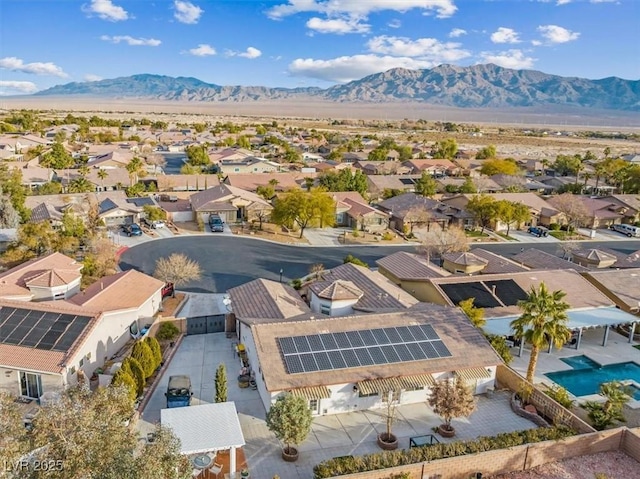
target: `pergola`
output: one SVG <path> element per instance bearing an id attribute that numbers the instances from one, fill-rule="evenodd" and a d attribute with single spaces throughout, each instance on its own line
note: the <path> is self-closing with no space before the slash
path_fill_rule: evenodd
<path id="1" fill-rule="evenodd" d="M 603 337 L 602 346 L 606 346 L 610 328 L 616 326 L 624 324 L 632 324 L 629 339 L 630 344 L 633 340 L 636 323 L 640 322 L 640 317 L 633 315 L 615 307 L 602 307 L 600 308 L 594 308 L 576 309 L 567 311 L 568 321 L 567 327 L 572 330 L 577 330 L 578 334 L 575 348 L 579 349 L 584 329 L 599 328 L 604 327 L 605 329 Z M 483 327 L 486 333 L 503 336 L 512 336 L 514 333 L 510 325 L 512 321 L 518 318 L 518 316 L 509 316 L 492 319 L 488 319 Z M 524 346 L 524 340 L 520 344 L 519 356 L 521 356 Z M 553 345 L 549 344 L 549 353 Z"/>
<path id="2" fill-rule="evenodd" d="M 185 407 L 165 409 L 161 409 L 161 424 L 171 429 L 181 443 L 181 453 L 185 455 L 204 454 L 215 451 L 230 450 L 230 465 L 231 477 L 234 477 L 236 470 L 236 448 L 244 446 L 245 442 L 234 402 L 223 402 L 219 403 L 196 405 Z"/>

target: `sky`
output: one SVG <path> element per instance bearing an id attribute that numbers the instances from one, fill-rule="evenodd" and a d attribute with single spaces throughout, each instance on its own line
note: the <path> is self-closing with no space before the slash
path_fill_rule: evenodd
<path id="1" fill-rule="evenodd" d="M 58 84 L 99 80 L 144 73 L 191 77 L 219 85 L 256 85 L 274 87 L 332 86 L 396 67 L 415 69 L 430 68 L 444 63 L 465 66 L 488 62 L 509 68 L 538 70 L 552 74 L 596 79 L 612 76 L 636 80 L 640 78 L 640 0 L 290 0 L 268 1 L 238 0 L 0 0 L 0 95 L 30 94 Z"/>

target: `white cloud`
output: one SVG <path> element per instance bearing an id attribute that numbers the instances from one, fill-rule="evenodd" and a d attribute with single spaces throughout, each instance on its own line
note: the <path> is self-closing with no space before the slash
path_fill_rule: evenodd
<path id="1" fill-rule="evenodd" d="M 308 77 L 333 82 L 346 82 L 359 79 L 365 76 L 395 68 L 420 69 L 433 67 L 434 63 L 430 61 L 407 57 L 381 56 L 373 54 L 344 56 L 328 60 L 302 59 L 296 59 L 288 67 L 290 73 L 295 76 Z"/>
<path id="2" fill-rule="evenodd" d="M 33 82 L 25 81 L 0 81 L 0 95 L 8 95 L 24 93 L 32 93 L 38 90 L 37 86 Z"/>
<path id="3" fill-rule="evenodd" d="M 461 44 L 452 42 L 442 43 L 436 39 L 430 38 L 423 38 L 412 40 L 404 37 L 382 36 L 372 38 L 368 41 L 367 46 L 372 53 L 391 55 L 402 57 L 418 57 L 423 60 L 427 60 L 436 63 L 456 61 L 471 56 L 469 52 L 460 48 Z"/>
<path id="4" fill-rule="evenodd" d="M 546 40 L 550 43 L 555 44 L 564 43 L 576 40 L 580 36 L 580 32 L 573 32 L 569 30 L 559 26 L 555 25 L 544 25 L 537 28 L 537 29 Z"/>
<path id="5" fill-rule="evenodd" d="M 200 57 L 216 55 L 216 50 L 208 44 L 200 44 L 195 48 L 193 48 L 187 51 L 186 53 L 196 56 L 200 56 Z"/>
<path id="6" fill-rule="evenodd" d="M 186 1 L 179 0 L 175 0 L 174 5 L 175 11 L 174 16 L 179 22 L 187 24 L 196 24 L 199 20 L 201 16 L 204 12 L 200 7 L 190 2 Z"/>
<path id="7" fill-rule="evenodd" d="M 388 27 L 396 29 L 401 27 L 402 26 L 402 22 L 398 19 L 391 19 L 393 20 L 389 21 L 387 25 Z"/>
<path id="8" fill-rule="evenodd" d="M 565 5 L 571 3 L 571 0 L 557 0 L 556 5 L 558 6 Z"/>
<path id="9" fill-rule="evenodd" d="M 463 29 L 459 28 L 454 28 L 449 32 L 448 36 L 451 38 L 457 38 L 459 37 L 467 34 L 467 31 Z"/>
<path id="10" fill-rule="evenodd" d="M 87 82 L 92 82 L 99 81 L 103 79 L 102 77 L 94 74 L 87 74 L 84 76 L 84 80 Z"/>
<path id="11" fill-rule="evenodd" d="M 490 37 L 491 41 L 498 44 L 508 43 L 512 44 L 520 42 L 519 35 L 516 31 L 510 28 L 504 27 L 499 27 L 497 31 L 493 32 Z"/>
<path id="12" fill-rule="evenodd" d="M 539 46 L 543 44 L 544 43 L 538 40 L 532 40 L 531 43 L 534 46 Z"/>
<path id="13" fill-rule="evenodd" d="M 231 57 L 236 56 L 244 58 L 253 59 L 260 57 L 263 53 L 258 49 L 250 46 L 243 52 L 239 52 L 231 50 L 227 50 L 225 53 L 226 56 Z"/>
<path id="14" fill-rule="evenodd" d="M 156 39 L 150 38 L 135 38 L 128 35 L 120 36 L 113 36 L 103 35 L 99 38 L 102 40 L 117 44 L 124 42 L 131 46 L 159 46 L 161 43 L 161 41 Z"/>
<path id="15" fill-rule="evenodd" d="M 23 60 L 15 57 L 6 57 L 1 59 L 0 60 L 0 68 L 29 74 L 44 75 L 49 75 L 64 78 L 69 76 L 58 66 L 51 62 L 42 62 L 24 63 Z"/>
<path id="16" fill-rule="evenodd" d="M 618 2 L 618 0 L 590 0 L 590 3 L 594 4 L 605 3 L 611 3 Z"/>
<path id="17" fill-rule="evenodd" d="M 343 18 L 323 19 L 316 17 L 307 20 L 306 27 L 319 33 L 343 34 L 350 33 L 368 33 L 370 29 L 370 24 L 360 23 L 359 18 Z"/>
<path id="18" fill-rule="evenodd" d="M 90 4 L 82 6 L 82 10 L 87 14 L 91 16 L 95 14 L 101 19 L 111 21 L 113 22 L 126 20 L 130 18 L 128 12 L 123 8 L 113 4 L 112 0 L 92 0 Z"/>
<path id="19" fill-rule="evenodd" d="M 484 62 L 496 64 L 496 65 L 507 68 L 519 69 L 526 68 L 532 68 L 536 59 L 531 57 L 527 57 L 523 51 L 518 49 L 510 49 L 510 50 L 499 52 L 483 52 L 480 54 Z"/>

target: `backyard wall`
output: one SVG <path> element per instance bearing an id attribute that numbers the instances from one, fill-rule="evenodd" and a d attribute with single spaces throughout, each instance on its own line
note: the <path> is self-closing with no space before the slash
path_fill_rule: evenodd
<path id="1" fill-rule="evenodd" d="M 562 406 L 545 394 L 539 389 L 527 382 L 524 378 L 508 367 L 500 364 L 497 368 L 496 379 L 499 387 L 503 387 L 515 392 L 521 391 L 523 383 L 529 384 L 532 388 L 531 394 L 529 400 L 537 409 L 541 413 L 548 417 L 552 418 L 559 417 L 563 418 L 561 422 L 572 428 L 580 434 L 590 433 L 596 430 L 570 411 Z"/>
<path id="2" fill-rule="evenodd" d="M 480 471 L 485 477 L 511 472 L 526 470 L 564 459 L 602 452 L 622 450 L 632 457 L 638 458 L 632 454 L 640 455 L 640 434 L 637 427 L 634 431 L 623 427 L 616 429 L 580 435 L 557 441 L 548 441 L 488 452 L 445 459 L 405 466 L 342 476 L 336 476 L 342 479 L 378 479 L 391 477 L 395 474 L 408 473 L 411 479 L 467 479 L 472 475 Z"/>

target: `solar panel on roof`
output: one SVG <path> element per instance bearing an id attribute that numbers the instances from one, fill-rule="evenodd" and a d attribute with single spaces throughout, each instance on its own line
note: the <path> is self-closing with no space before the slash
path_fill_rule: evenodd
<path id="1" fill-rule="evenodd" d="M 52 349 L 60 351 L 68 351 L 73 345 L 77 337 L 66 336 L 62 336 L 55 344 L 52 348 Z"/>
<path id="2" fill-rule="evenodd" d="M 291 355 L 289 356 L 285 356 L 285 362 L 288 373 L 291 374 L 301 373 L 304 372 L 301 361 L 299 356 L 295 355 Z"/>
<path id="3" fill-rule="evenodd" d="M 328 351 L 327 353 L 332 365 L 333 369 L 343 369 L 347 367 L 346 363 L 342 355 L 341 351 L 336 350 L 332 351 Z"/>
<path id="4" fill-rule="evenodd" d="M 397 346 L 384 345 L 380 347 L 386 359 L 386 363 L 394 363 L 402 361 L 397 351 Z"/>
<path id="5" fill-rule="evenodd" d="M 438 335 L 430 324 L 420 325 L 421 330 L 425 333 L 427 339 L 432 340 L 439 339 Z"/>
<path id="6" fill-rule="evenodd" d="M 397 327 L 395 328 L 398 332 L 404 342 L 410 342 L 415 340 L 408 327 L 402 326 L 401 327 Z"/>
<path id="7" fill-rule="evenodd" d="M 372 330 L 372 334 L 373 334 L 377 341 L 377 344 L 381 345 L 384 344 L 389 344 L 390 342 L 388 337 L 385 332 L 383 328 L 378 328 L 380 329 L 376 329 Z"/>
<path id="8" fill-rule="evenodd" d="M 320 338 L 318 335 L 310 335 L 306 337 L 308 341 L 312 351 L 323 351 L 324 347 Z"/>
<path id="9" fill-rule="evenodd" d="M 349 340 L 352 347 L 360 347 L 364 346 L 364 342 L 362 340 L 358 331 L 347 331 L 346 334 Z"/>
<path id="10" fill-rule="evenodd" d="M 426 359 L 427 357 L 423 350 L 421 348 L 419 343 L 409 343 L 406 345 L 414 359 L 415 360 L 419 360 Z"/>
<path id="11" fill-rule="evenodd" d="M 432 343 L 434 347 L 438 353 L 440 357 L 451 357 L 452 355 L 444 343 L 440 340 L 441 341 L 433 341 Z"/>
<path id="12" fill-rule="evenodd" d="M 334 333 L 334 337 L 336 341 L 339 348 L 342 349 L 348 348 L 352 347 L 347 336 L 346 333 L 342 332 L 337 332 L 339 333 Z"/>
<path id="13" fill-rule="evenodd" d="M 326 352 L 318 352 L 313 355 L 319 370 L 329 370 L 334 369 L 328 355 Z"/>
<path id="14" fill-rule="evenodd" d="M 32 327 L 28 325 L 21 324 L 13 330 L 10 334 L 6 339 L 5 342 L 8 342 L 12 344 L 19 344 L 30 331 Z"/>
<path id="15" fill-rule="evenodd" d="M 316 371 L 319 369 L 316 362 L 313 354 L 311 353 L 307 353 L 303 354 L 300 354 L 300 358 L 305 372 L 311 372 Z"/>
<path id="16" fill-rule="evenodd" d="M 342 350 L 342 354 L 344 359 L 347 366 L 348 367 L 359 367 L 360 363 L 353 349 L 348 349 L 343 351 Z"/>
<path id="17" fill-rule="evenodd" d="M 383 352 L 382 351 L 381 347 L 377 346 L 374 346 L 367 348 L 368 351 L 375 364 L 384 364 L 388 362 Z"/>
<path id="18" fill-rule="evenodd" d="M 495 295 L 507 306 L 512 306 L 517 305 L 519 300 L 523 300 L 527 299 L 527 293 L 513 280 L 510 279 L 506 280 L 484 281 L 485 285 L 491 290 L 495 287 Z"/>
<path id="19" fill-rule="evenodd" d="M 364 331 L 360 331 L 360 335 L 363 341 L 366 346 L 370 346 L 374 345 L 379 344 L 377 340 L 374 336 L 374 332 L 371 330 L 362 330 Z"/>
<path id="20" fill-rule="evenodd" d="M 325 350 L 329 350 L 338 349 L 338 347 L 335 339 L 333 334 L 327 333 L 319 335 L 325 348 Z"/>
<path id="21" fill-rule="evenodd" d="M 387 336 L 392 344 L 402 343 L 403 342 L 402 338 L 395 328 L 384 328 L 384 330 Z"/>
<path id="22" fill-rule="evenodd" d="M 293 338 L 294 342 L 299 353 L 308 352 L 311 350 L 307 340 L 306 336 L 299 336 Z"/>
<path id="23" fill-rule="evenodd" d="M 280 348 L 282 352 L 284 355 L 297 353 L 293 339 L 293 338 L 289 337 L 286 337 L 282 338 L 277 338 L 279 343 Z"/>
<path id="24" fill-rule="evenodd" d="M 440 357 L 439 356 L 439 355 L 435 349 L 432 342 L 423 342 L 419 344 L 428 359 L 432 359 Z"/>
<path id="25" fill-rule="evenodd" d="M 413 325 L 408 327 L 415 339 L 415 340 L 420 341 L 427 340 L 426 334 L 424 332 L 420 326 L 416 325 Z"/>
<path id="26" fill-rule="evenodd" d="M 371 356 L 367 348 L 359 348 L 354 350 L 355 353 L 362 367 L 363 366 L 369 366 L 375 364 L 375 362 Z"/>
<path id="27" fill-rule="evenodd" d="M 398 354 L 401 360 L 404 361 L 413 361 L 414 359 L 406 344 L 400 344 L 395 346 L 395 350 Z"/>
<path id="28" fill-rule="evenodd" d="M 474 298 L 474 306 L 484 308 L 492 308 L 501 306 L 501 305 L 486 288 L 480 281 L 476 282 L 471 282 L 444 284 L 439 285 L 452 302 L 453 304 L 457 305 L 461 301 L 470 298 Z"/>
<path id="29" fill-rule="evenodd" d="M 400 178 L 400 182 L 405 185 L 413 185 L 415 184 L 415 180 L 412 178 Z"/>

